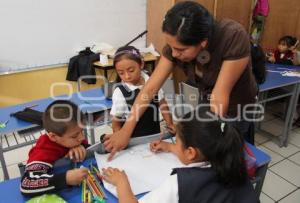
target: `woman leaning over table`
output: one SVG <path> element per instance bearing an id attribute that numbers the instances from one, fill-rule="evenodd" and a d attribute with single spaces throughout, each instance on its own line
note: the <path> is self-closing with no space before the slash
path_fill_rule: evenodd
<path id="1" fill-rule="evenodd" d="M 243 107 L 248 104 L 254 104 L 256 99 L 257 89 L 255 80 L 251 70 L 250 53 L 250 44 L 249 37 L 245 29 L 238 23 L 232 20 L 224 19 L 217 22 L 203 6 L 195 2 L 188 1 L 174 5 L 166 14 L 162 27 L 163 33 L 167 43 L 163 49 L 161 57 L 155 70 L 146 84 L 137 97 L 131 110 L 131 114 L 121 130 L 110 135 L 106 135 L 104 145 L 106 149 L 111 152 L 109 159 L 113 157 L 116 152 L 126 147 L 137 122 L 138 118 L 142 115 L 146 107 L 161 87 L 174 68 L 181 67 L 189 79 L 189 83 L 197 86 L 200 94 L 200 103 L 208 103 L 212 111 L 219 115 L 234 118 L 237 116 L 239 107 Z M 247 142 L 254 143 L 253 123 L 243 119 L 233 121 L 234 125 L 240 130 Z"/>

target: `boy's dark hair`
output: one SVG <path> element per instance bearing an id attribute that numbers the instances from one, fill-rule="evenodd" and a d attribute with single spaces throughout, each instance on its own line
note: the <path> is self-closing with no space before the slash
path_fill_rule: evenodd
<path id="1" fill-rule="evenodd" d="M 266 71 L 266 65 L 265 67 L 266 59 L 265 54 L 261 46 L 257 44 L 258 45 L 251 43 L 251 55 L 252 67 L 252 71 L 255 77 L 257 84 L 261 84 L 265 82 L 267 72 Z"/>
<path id="2" fill-rule="evenodd" d="M 211 164 L 213 169 L 215 170 L 219 181 L 229 187 L 238 186 L 246 182 L 247 174 L 244 158 L 244 153 L 243 149 L 244 141 L 240 133 L 229 123 L 214 119 L 214 120 L 208 115 L 208 111 L 195 111 L 185 115 L 183 121 L 179 122 L 178 127 L 178 133 L 185 147 L 193 147 L 199 149 L 201 152 Z M 211 121 L 199 121 L 198 118 L 207 119 L 211 118 Z M 222 123 L 225 124 L 222 132 Z M 197 112 L 198 116 L 194 116 Z"/>
<path id="3" fill-rule="evenodd" d="M 83 124 L 84 120 L 82 112 L 81 112 L 77 106 L 77 105 L 70 101 L 66 100 L 56 100 L 49 105 L 44 113 L 43 118 L 43 126 L 47 132 L 51 132 L 56 134 L 59 136 L 61 136 L 66 133 L 67 130 L 71 127 L 77 126 L 78 125 Z"/>
<path id="4" fill-rule="evenodd" d="M 284 42 L 289 48 L 295 45 L 297 41 L 297 38 L 296 37 L 292 37 L 292 36 L 287 35 L 282 37 L 281 37 L 278 42 L 279 43 Z"/>
<path id="5" fill-rule="evenodd" d="M 208 11 L 208 10 L 198 3 L 191 1 L 186 1 L 178 3 L 171 8 L 167 13 L 163 22 L 162 31 L 171 35 L 177 37 L 179 42 L 185 45 L 197 45 L 202 41 L 206 39 L 210 39 L 212 35 L 215 25 L 215 21 L 212 15 Z"/>

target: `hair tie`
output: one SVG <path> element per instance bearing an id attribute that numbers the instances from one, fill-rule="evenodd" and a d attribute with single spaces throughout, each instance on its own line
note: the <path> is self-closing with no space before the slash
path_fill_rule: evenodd
<path id="1" fill-rule="evenodd" d="M 221 122 L 220 129 L 221 127 L 221 132 L 224 133 L 225 123 L 226 122 Z"/>
<path id="2" fill-rule="evenodd" d="M 185 17 L 182 17 L 180 25 L 178 29 L 178 31 L 180 31 L 184 25 L 185 23 Z"/>
<path id="3" fill-rule="evenodd" d="M 141 58 L 141 56 L 137 51 L 133 49 L 134 50 L 123 50 L 116 53 L 115 53 L 114 57 L 118 56 L 119 55 L 126 54 L 130 54 L 135 56 Z"/>

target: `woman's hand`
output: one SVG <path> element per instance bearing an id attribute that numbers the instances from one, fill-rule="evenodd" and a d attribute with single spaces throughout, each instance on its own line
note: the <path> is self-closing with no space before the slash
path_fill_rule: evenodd
<path id="1" fill-rule="evenodd" d="M 112 168 L 110 167 L 106 169 L 102 169 L 102 176 L 105 181 L 117 187 L 124 183 L 128 182 L 128 179 L 126 173 L 124 171 L 120 171 L 120 170 L 116 168 Z"/>
<path id="2" fill-rule="evenodd" d="M 172 144 L 170 143 L 159 140 L 154 140 L 156 141 L 152 141 L 150 144 L 150 149 L 151 151 L 156 153 L 159 152 L 163 151 L 164 152 L 170 152 L 170 149 Z"/>
<path id="3" fill-rule="evenodd" d="M 112 134 L 105 135 L 104 140 L 103 138 L 105 150 L 110 152 L 110 154 L 108 158 L 108 161 L 112 160 L 113 157 L 116 153 L 117 152 L 123 149 L 128 145 L 130 138 L 130 134 L 128 134 L 123 128 L 118 131 Z"/>

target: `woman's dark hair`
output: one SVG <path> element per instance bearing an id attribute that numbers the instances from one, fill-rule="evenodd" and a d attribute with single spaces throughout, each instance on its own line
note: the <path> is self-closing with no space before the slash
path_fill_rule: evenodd
<path id="1" fill-rule="evenodd" d="M 265 82 L 267 72 L 266 71 L 266 65 L 265 67 L 266 59 L 265 54 L 261 46 L 260 45 L 251 43 L 251 55 L 252 67 L 252 71 L 255 77 L 257 84 L 261 84 Z"/>
<path id="2" fill-rule="evenodd" d="M 49 105 L 43 115 L 43 126 L 47 132 L 51 132 L 56 134 L 59 136 L 63 136 L 70 127 L 73 127 L 80 124 L 84 124 L 83 122 L 85 121 L 84 117 L 82 113 L 77 106 L 77 105 L 70 101 L 66 100 L 56 100 Z"/>
<path id="3" fill-rule="evenodd" d="M 288 36 L 284 36 L 279 39 L 278 43 L 284 42 L 288 47 L 294 46 L 296 44 L 297 40 L 297 39 L 298 38 L 294 37 L 287 35 Z"/>
<path id="4" fill-rule="evenodd" d="M 116 52 L 114 58 L 113 63 L 114 69 L 116 65 L 116 64 L 123 59 L 129 59 L 134 61 L 140 65 L 142 65 L 143 61 L 142 59 L 142 55 L 140 53 L 138 49 L 133 46 L 124 46 L 119 48 L 118 48 Z M 120 82 L 121 80 L 118 74 L 117 77 L 116 82 Z"/>
<path id="5" fill-rule="evenodd" d="M 213 16 L 208 12 L 208 10 L 198 3 L 191 1 L 184 1 L 186 2 L 181 2 L 174 5 L 167 13 L 163 22 L 162 31 L 171 35 L 177 37 L 179 42 L 185 45 L 196 45 L 205 39 L 210 39 L 212 35 L 214 29 L 215 23 Z"/>
<path id="6" fill-rule="evenodd" d="M 243 149 L 244 141 L 240 133 L 230 124 L 210 117 L 207 111 L 196 111 L 185 115 L 183 121 L 179 122 L 178 127 L 178 133 L 182 142 L 185 147 L 193 147 L 199 149 L 201 152 L 211 164 L 213 169 L 215 170 L 219 181 L 228 187 L 241 185 L 246 182 L 247 174 L 244 158 L 244 153 Z M 212 119 L 209 121 L 200 121 L 199 118 L 208 119 Z"/>

